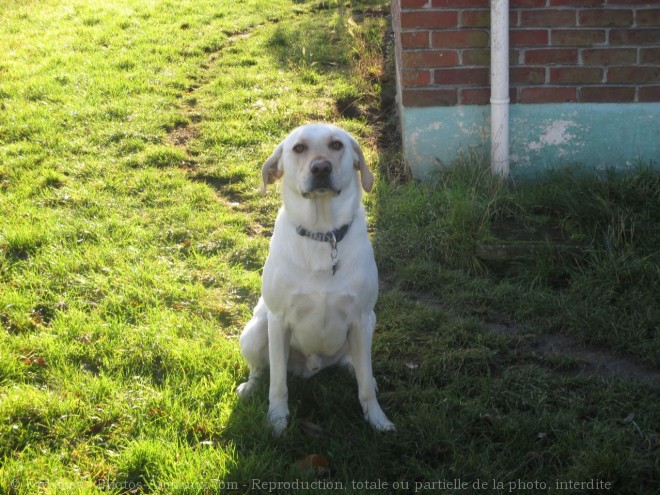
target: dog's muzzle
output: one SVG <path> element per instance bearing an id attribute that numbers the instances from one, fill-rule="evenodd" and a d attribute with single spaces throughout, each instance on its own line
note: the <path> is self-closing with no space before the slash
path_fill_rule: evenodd
<path id="1" fill-rule="evenodd" d="M 332 171 L 332 163 L 328 160 L 316 160 L 311 162 L 310 167 L 310 171 L 313 177 L 320 179 L 328 178 Z"/>
<path id="2" fill-rule="evenodd" d="M 328 160 L 318 159 L 312 161 L 309 166 L 309 177 L 307 190 L 303 194 L 304 197 L 308 197 L 311 195 L 324 194 L 339 195 L 341 190 L 336 187 L 333 181 L 333 164 Z"/>

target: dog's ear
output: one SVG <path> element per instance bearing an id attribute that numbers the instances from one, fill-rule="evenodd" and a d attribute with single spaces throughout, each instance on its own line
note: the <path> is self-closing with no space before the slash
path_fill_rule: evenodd
<path id="1" fill-rule="evenodd" d="M 260 190 L 262 195 L 266 195 L 266 186 L 273 183 L 283 175 L 283 168 L 281 163 L 281 159 L 283 151 L 283 145 L 281 142 L 268 159 L 267 159 L 262 168 L 262 178 L 263 182 Z"/>
<path id="2" fill-rule="evenodd" d="M 356 170 L 359 170 L 361 179 L 361 184 L 364 191 L 369 192 L 371 191 L 374 183 L 374 177 L 368 168 L 366 162 L 363 152 L 358 142 L 351 136 L 347 134 L 348 137 L 351 143 L 354 161 L 354 166 Z"/>

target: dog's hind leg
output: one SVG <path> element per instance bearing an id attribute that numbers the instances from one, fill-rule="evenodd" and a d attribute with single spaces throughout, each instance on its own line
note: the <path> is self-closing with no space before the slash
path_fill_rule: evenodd
<path id="1" fill-rule="evenodd" d="M 253 316 L 246 326 L 242 333 L 239 341 L 242 354 L 248 364 L 250 371 L 248 380 L 237 387 L 236 391 L 240 398 L 248 397 L 255 390 L 258 379 L 269 368 L 268 349 L 268 310 L 263 300 L 261 298 L 254 310 Z"/>

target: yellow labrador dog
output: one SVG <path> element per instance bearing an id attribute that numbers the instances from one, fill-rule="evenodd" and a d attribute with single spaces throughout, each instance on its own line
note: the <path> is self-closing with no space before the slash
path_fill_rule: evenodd
<path id="1" fill-rule="evenodd" d="M 378 277 L 372 247 L 368 237 L 365 211 L 361 201 L 363 189 L 370 192 L 374 181 L 358 142 L 341 128 L 325 124 L 308 124 L 296 129 L 277 146 L 262 168 L 263 194 L 267 185 L 281 178 L 283 204 L 277 217 L 268 255 L 263 271 L 262 296 L 240 338 L 241 351 L 250 368 L 249 380 L 236 388 L 239 396 L 246 397 L 254 390 L 256 379 L 270 369 L 269 421 L 277 434 L 286 429 L 288 414 L 287 370 L 309 377 L 326 367 L 339 363 L 353 367 L 357 381 L 359 397 L 366 420 L 377 430 L 393 430 L 394 426 L 385 415 L 376 399 L 376 383 L 372 374 L 371 347 L 376 318 L 373 310 L 378 294 Z"/>

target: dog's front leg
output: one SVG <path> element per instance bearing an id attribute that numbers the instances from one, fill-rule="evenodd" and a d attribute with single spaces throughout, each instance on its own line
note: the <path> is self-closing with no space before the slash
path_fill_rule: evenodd
<path id="1" fill-rule="evenodd" d="M 358 385 L 359 400 L 362 406 L 365 419 L 376 429 L 382 431 L 390 431 L 395 429 L 394 424 L 390 421 L 382 410 L 376 398 L 376 383 L 372 373 L 371 354 L 372 336 L 375 325 L 375 314 L 373 313 L 363 316 L 358 324 L 353 325 L 349 331 L 350 354 Z"/>
<path id="2" fill-rule="evenodd" d="M 290 330 L 285 324 L 283 317 L 274 315 L 269 312 L 268 319 L 269 355 L 270 369 L 269 408 L 268 418 L 276 434 L 280 434 L 285 430 L 289 413 L 288 406 L 288 391 L 286 382 L 287 376 L 287 367 L 290 343 Z"/>

